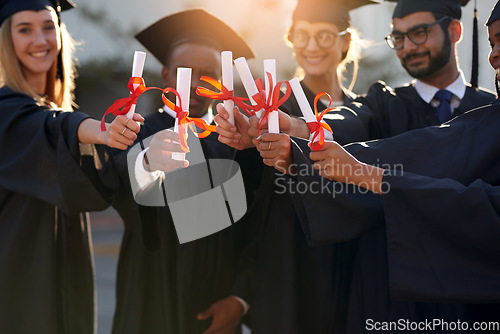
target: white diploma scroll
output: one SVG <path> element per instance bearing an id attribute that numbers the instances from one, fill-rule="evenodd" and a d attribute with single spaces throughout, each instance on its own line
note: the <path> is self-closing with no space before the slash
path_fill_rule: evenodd
<path id="1" fill-rule="evenodd" d="M 289 81 L 293 92 L 303 116 L 305 119 L 306 123 L 316 122 L 316 119 L 312 109 L 299 82 L 298 78 L 294 78 Z"/>
<path id="2" fill-rule="evenodd" d="M 253 96 L 259 93 L 256 85 L 251 73 L 248 65 L 244 57 L 241 57 L 234 60 L 235 65 L 246 92 L 249 97 L 250 101 L 252 105 L 257 105 L 253 98 Z M 262 110 L 256 113 L 259 118 L 261 117 Z"/>
<path id="3" fill-rule="evenodd" d="M 264 62 L 265 86 L 266 90 L 266 100 L 270 97 L 269 93 L 273 91 L 274 87 L 277 83 L 276 74 L 276 59 L 265 59 Z M 268 120 L 268 129 L 269 133 L 279 133 L 279 118 L 277 110 L 274 110 L 269 113 Z M 270 73 L 272 80 L 272 87 L 267 74 Z M 269 104 L 273 101 L 265 101 Z"/>
<path id="4" fill-rule="evenodd" d="M 145 62 L 146 54 L 145 52 L 139 51 L 135 51 L 134 55 L 132 71 L 132 77 L 142 77 Z M 132 104 L 128 112 L 127 113 L 127 117 L 132 120 L 133 115 L 135 112 L 136 105 Z M 134 89 L 137 89 L 138 85 L 139 84 L 134 84 Z"/>
<path id="5" fill-rule="evenodd" d="M 182 109 L 183 111 L 188 112 L 189 108 L 192 69 L 179 67 L 177 70 L 177 78 L 176 89 L 180 96 L 180 101 L 176 97 L 176 105 Z M 187 138 L 187 124 L 184 124 L 184 126 L 179 126 L 177 117 L 175 121 L 174 131 L 181 134 Z M 175 160 L 185 160 L 185 153 L 176 152 L 172 152 L 172 158 Z"/>
<path id="6" fill-rule="evenodd" d="M 233 82 L 233 66 L 232 51 L 221 51 L 222 75 L 222 85 L 226 87 L 229 91 L 233 91 L 234 87 Z M 228 121 L 234 126 L 234 100 L 224 100 L 223 103 L 224 107 L 227 111 L 229 115 Z"/>

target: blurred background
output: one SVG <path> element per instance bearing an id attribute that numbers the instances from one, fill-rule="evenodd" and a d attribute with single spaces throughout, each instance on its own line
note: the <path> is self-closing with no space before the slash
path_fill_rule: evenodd
<path id="1" fill-rule="evenodd" d="M 136 33 L 165 16 L 185 9 L 203 8 L 221 19 L 241 34 L 255 50 L 257 58 L 249 61 L 254 78 L 263 77 L 263 59 L 273 58 L 277 60 L 278 80 L 288 80 L 295 76 L 295 63 L 291 49 L 285 41 L 284 36 L 291 22 L 291 15 L 297 0 L 143 0 L 139 1 L 123 0 L 74 0 L 78 8 L 63 13 L 63 19 L 72 35 L 80 43 L 76 55 L 79 61 L 79 75 L 76 95 L 80 110 L 100 119 L 113 100 L 128 96 L 127 82 L 130 77 L 134 50 L 146 51 L 133 37 Z M 394 51 L 385 44 L 384 37 L 391 31 L 390 24 L 394 3 L 383 4 L 362 7 L 351 12 L 352 26 L 359 31 L 362 38 L 371 42 L 371 46 L 364 50 L 356 83 L 353 90 L 359 94 L 365 93 L 370 85 L 377 80 L 383 80 L 393 87 L 411 80 L 399 63 Z M 110 334 L 114 303 L 114 287 L 116 264 L 123 227 L 120 218 L 111 210 L 92 214 L 93 236 L 95 247 L 97 281 L 98 285 L 98 318 L 99 334 Z M 488 62 L 489 45 L 485 23 L 496 0 L 478 0 L 477 4 L 479 25 L 479 85 L 494 91 L 494 75 Z M 463 39 L 458 48 L 460 64 L 466 78 L 470 80 L 472 51 L 472 29 L 474 0 L 463 8 L 462 20 L 464 27 Z M 150 54 L 146 59 L 144 78 L 147 85 L 161 87 L 160 73 L 162 65 Z M 145 94 L 139 100 L 137 111 L 144 115 L 155 111 L 160 102 Z M 350 74 L 346 74 L 346 87 L 350 81 Z M 235 86 L 240 78 L 235 73 Z"/>

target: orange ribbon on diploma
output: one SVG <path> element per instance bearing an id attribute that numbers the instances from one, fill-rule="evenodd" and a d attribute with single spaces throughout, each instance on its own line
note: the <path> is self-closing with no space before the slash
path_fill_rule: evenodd
<path id="1" fill-rule="evenodd" d="M 263 111 L 259 125 L 259 132 L 262 125 L 268 117 L 270 112 L 276 110 L 287 100 L 291 93 L 290 84 L 286 81 L 282 81 L 273 86 L 271 75 L 266 73 L 273 89 L 269 93 L 267 100 L 269 104 L 266 100 L 265 88 L 263 82 L 260 78 L 254 81 L 259 92 L 251 97 L 257 103 L 254 105 L 248 104 L 244 102 L 249 100 L 248 98 L 236 97 L 233 92 L 228 90 L 222 83 L 210 77 L 202 76 L 201 80 L 210 84 L 221 92 L 216 92 L 203 87 L 197 87 L 196 93 L 201 96 L 216 100 L 231 100 L 248 114 L 252 116 L 256 115 L 259 111 Z M 288 87 L 283 97 L 280 98 L 280 88 L 283 83 Z"/>
<path id="2" fill-rule="evenodd" d="M 317 103 L 323 94 L 329 97 L 329 107 L 331 104 L 332 100 L 329 94 L 323 92 L 316 95 L 314 101 L 314 115 L 317 121 L 306 123 L 312 135 L 310 146 L 313 151 L 317 151 L 321 149 L 324 145 L 325 141 L 325 130 L 333 133 L 331 127 L 326 123 L 322 121 L 323 116 L 327 113 L 336 108 L 330 107 L 326 108 L 319 114 L 317 108 Z"/>
<path id="3" fill-rule="evenodd" d="M 188 125 L 196 136 L 200 138 L 206 138 L 211 132 L 215 132 L 215 125 L 210 125 L 204 120 L 200 118 L 192 118 L 188 116 L 188 112 L 183 110 L 174 103 L 169 100 L 166 96 L 167 93 L 171 92 L 175 94 L 179 100 L 177 101 L 181 101 L 180 94 L 175 89 L 168 87 L 164 89 L 156 87 L 146 87 L 144 80 L 140 77 L 131 77 L 128 83 L 128 87 L 131 93 L 128 97 L 116 100 L 106 111 L 101 120 L 101 130 L 106 132 L 105 121 L 105 116 L 111 113 L 116 116 L 121 115 L 125 115 L 130 109 L 132 105 L 137 103 L 138 97 L 143 93 L 149 90 L 162 90 L 162 99 L 165 105 L 176 113 L 179 125 L 184 127 Z M 188 153 L 187 138 L 181 131 L 179 134 L 179 142 L 183 151 Z M 198 134 L 193 128 L 193 124 L 204 131 Z"/>
<path id="4" fill-rule="evenodd" d="M 179 127 L 184 127 L 188 126 L 195 135 L 200 138 L 204 138 L 208 136 L 211 132 L 215 132 L 215 125 L 209 125 L 204 119 L 198 118 L 192 118 L 188 116 L 188 112 L 182 110 L 182 108 L 171 101 L 165 95 L 170 92 L 176 95 L 180 105 L 182 105 L 181 100 L 181 96 L 175 89 L 167 87 L 163 90 L 162 95 L 162 99 L 165 105 L 176 113 L 177 118 Z M 179 131 L 179 144 L 181 145 L 181 149 L 185 152 L 189 152 L 186 135 L 184 131 Z M 193 127 L 193 124 L 204 131 L 200 133 L 196 132 Z"/>

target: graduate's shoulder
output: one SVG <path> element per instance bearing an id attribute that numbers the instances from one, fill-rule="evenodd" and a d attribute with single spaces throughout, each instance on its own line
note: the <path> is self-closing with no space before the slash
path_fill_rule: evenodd
<path id="1" fill-rule="evenodd" d="M 358 96 L 355 101 L 367 99 L 384 99 L 388 100 L 399 99 L 411 99 L 415 96 L 416 92 L 413 83 L 408 83 L 394 88 L 389 85 L 383 81 L 379 80 L 370 86 L 367 94 Z"/>
<path id="2" fill-rule="evenodd" d="M 48 117 L 53 117 L 56 115 L 52 109 L 48 107 L 40 105 L 34 98 L 25 94 L 13 90 L 8 87 L 4 86 L 0 90 L 0 115 L 3 121 L 3 125 L 8 126 L 9 123 L 14 121 L 27 118 L 30 119 L 38 119 L 40 122 L 40 118 L 46 119 Z"/>
<path id="3" fill-rule="evenodd" d="M 28 105 L 36 106 L 36 101 L 32 97 L 25 94 L 13 90 L 7 86 L 2 86 L 0 89 L 0 104 L 2 107 L 2 109 L 6 107 L 11 107 L 16 106 L 20 107 Z"/>
<path id="4" fill-rule="evenodd" d="M 473 88 L 470 84 L 466 84 L 466 94 L 474 97 L 474 99 L 480 101 L 484 102 L 484 104 L 488 104 L 495 100 L 497 95 L 493 92 L 487 89 L 481 87 Z"/>

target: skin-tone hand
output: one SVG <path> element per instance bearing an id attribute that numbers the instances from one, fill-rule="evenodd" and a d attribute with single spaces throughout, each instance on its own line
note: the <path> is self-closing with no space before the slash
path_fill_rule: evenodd
<path id="1" fill-rule="evenodd" d="M 197 320 L 205 320 L 213 317 L 212 323 L 208 329 L 203 332 L 203 334 L 233 334 L 239 323 L 244 311 L 243 305 L 235 297 L 228 297 L 214 303 L 207 309 L 197 315 Z"/>
<path id="2" fill-rule="evenodd" d="M 360 162 L 336 142 L 326 142 L 321 150 L 309 153 L 311 160 L 315 161 L 314 168 L 319 171 L 320 175 L 331 180 L 335 180 L 344 183 L 351 183 L 367 189 L 376 193 L 381 194 L 381 187 L 384 170 L 380 168 Z"/>
<path id="3" fill-rule="evenodd" d="M 229 115 L 221 102 L 216 108 L 218 113 L 214 118 L 217 125 L 216 130 L 219 135 L 219 141 L 231 147 L 241 150 L 248 148 L 253 147 L 252 138 L 248 134 L 249 125 L 248 118 L 239 111 L 238 107 L 234 107 L 234 114 L 235 126 L 228 122 Z"/>
<path id="4" fill-rule="evenodd" d="M 286 113 L 282 111 L 278 110 L 279 118 L 279 122 L 280 132 L 283 132 L 291 136 L 299 138 L 309 139 L 310 132 L 305 121 L 299 118 L 291 116 Z M 254 138 L 258 136 L 258 130 L 260 119 L 254 116 L 249 119 L 251 127 L 247 132 Z M 266 130 L 269 126 L 266 118 L 261 125 L 259 134 Z"/>
<path id="5" fill-rule="evenodd" d="M 83 144 L 104 144 L 114 148 L 124 150 L 131 145 L 132 145 L 137 136 L 136 134 L 140 131 L 140 126 L 135 122 L 141 122 L 145 120 L 140 114 L 134 114 L 133 119 L 129 119 L 124 115 L 120 115 L 115 118 L 111 124 L 107 124 L 107 131 L 101 131 L 100 126 L 100 122 L 94 119 L 88 118 L 81 122 L 78 128 L 78 139 Z"/>
<path id="6" fill-rule="evenodd" d="M 290 137 L 286 134 L 279 134 L 263 133 L 256 141 L 256 146 L 259 151 L 264 163 L 265 164 L 273 167 L 282 173 L 289 174 L 294 174 L 295 170 L 293 167 L 293 161 L 291 149 Z"/>
<path id="7" fill-rule="evenodd" d="M 160 170 L 167 173 L 178 169 L 187 167 L 190 163 L 186 160 L 176 160 L 172 159 L 172 152 L 183 152 L 179 143 L 175 142 L 179 140 L 179 135 L 169 129 L 165 129 L 156 133 L 150 143 L 149 148 L 145 155 L 144 167 L 151 172 Z"/>

